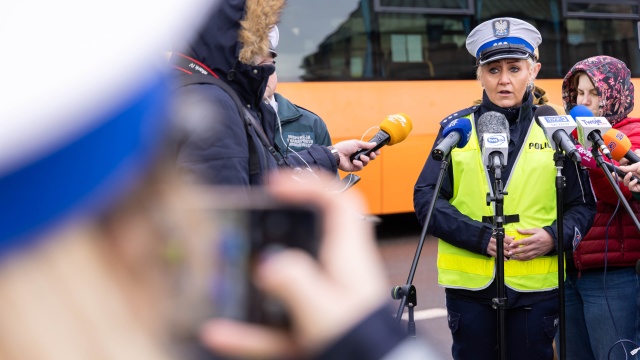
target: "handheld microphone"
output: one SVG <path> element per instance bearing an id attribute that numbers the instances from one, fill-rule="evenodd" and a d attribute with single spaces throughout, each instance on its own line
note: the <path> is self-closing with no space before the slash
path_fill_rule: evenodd
<path id="1" fill-rule="evenodd" d="M 581 156 L 574 143 L 568 134 L 572 132 L 576 128 L 576 124 L 574 120 L 571 116 L 564 115 L 560 116 L 551 106 L 546 105 L 542 105 L 535 111 L 534 116 L 537 124 L 544 130 L 546 138 L 549 140 L 554 151 L 558 151 L 558 146 L 569 158 L 578 163 L 580 163 Z"/>
<path id="2" fill-rule="evenodd" d="M 505 166 L 507 162 L 508 148 L 510 137 L 508 121 L 504 115 L 494 111 L 489 111 L 480 116 L 477 127 L 478 138 L 482 139 L 481 144 L 483 163 L 486 167 L 492 169 L 501 168 Z"/>
<path id="3" fill-rule="evenodd" d="M 369 141 L 377 144 L 373 149 L 361 149 L 351 155 L 350 159 L 353 163 L 354 160 L 360 160 L 360 156 L 363 155 L 367 156 L 371 153 L 379 149 L 385 145 L 393 145 L 404 140 L 412 130 L 412 123 L 410 119 L 406 114 L 400 113 L 396 114 L 390 115 L 385 118 L 380 125 L 380 131 L 372 138 Z"/>
<path id="4" fill-rule="evenodd" d="M 580 155 L 581 159 L 581 165 L 589 169 L 599 169 L 599 168 L 591 152 L 579 145 L 575 145 Z M 612 164 L 607 162 L 603 162 L 608 171 L 616 173 L 620 178 L 624 178 L 627 174 L 618 167 Z M 632 180 L 633 179 L 640 181 L 636 176 L 632 176 Z"/>
<path id="5" fill-rule="evenodd" d="M 603 139 L 605 144 L 611 152 L 613 159 L 618 161 L 625 157 L 631 164 L 635 163 L 640 162 L 640 157 L 634 153 L 631 149 L 631 143 L 628 137 L 623 133 L 616 129 L 611 128 L 603 135 Z"/>
<path id="6" fill-rule="evenodd" d="M 594 117 L 591 111 L 585 106 L 581 105 L 577 105 L 570 111 L 570 115 L 574 118 L 577 124 L 578 134 L 578 140 L 581 145 L 586 148 L 591 148 L 595 143 L 602 153 L 610 159 L 612 159 L 611 153 L 605 144 L 602 138 L 602 134 L 612 128 L 610 124 L 604 117 Z"/>
<path id="7" fill-rule="evenodd" d="M 460 118 L 452 121 L 443 131 L 443 137 L 432 153 L 432 158 L 435 160 L 440 161 L 451 152 L 454 147 L 462 148 L 470 141 L 472 125 L 470 120 L 466 118 Z"/>

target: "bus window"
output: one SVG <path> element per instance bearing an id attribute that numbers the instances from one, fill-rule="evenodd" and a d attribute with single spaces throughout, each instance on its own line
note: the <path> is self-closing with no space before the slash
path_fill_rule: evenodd
<path id="1" fill-rule="evenodd" d="M 638 34 L 640 15 L 640 1 L 614 0 L 564 0 L 563 5 L 563 14 L 566 20 L 567 42 L 565 46 L 568 62 L 571 64 L 587 57 L 598 55 L 609 55 L 623 60 L 631 71 L 633 77 L 640 77 L 640 66 Z"/>
<path id="2" fill-rule="evenodd" d="M 404 112 L 412 119 L 414 130 L 404 142 L 382 149 L 383 155 L 358 174 L 363 178 L 356 187 L 364 191 L 371 213 L 383 214 L 413 211 L 412 200 L 413 185 L 429 153 L 442 119 L 455 111 L 469 106 L 481 96 L 481 89 L 475 79 L 475 59 L 466 51 L 465 40 L 471 29 L 483 21 L 502 16 L 516 17 L 531 23 L 541 32 L 543 40 L 539 50 L 542 67 L 535 83 L 545 89 L 550 102 L 561 104 L 561 79 L 576 61 L 595 55 L 610 55 L 625 61 L 635 78 L 640 77 L 640 55 L 637 23 L 640 19 L 637 1 L 619 0 L 530 0 L 525 2 L 510 0 L 345 0 L 328 3 L 314 0 L 294 0 L 287 4 L 280 25 L 280 42 L 278 46 L 278 91 L 297 104 L 313 111 L 324 119 L 334 141 L 364 137 L 366 141 L 375 131 L 365 132 L 389 114 Z"/>

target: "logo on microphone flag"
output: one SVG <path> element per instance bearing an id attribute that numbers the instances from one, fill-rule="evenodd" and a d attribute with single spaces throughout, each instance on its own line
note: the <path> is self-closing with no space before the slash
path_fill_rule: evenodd
<path id="1" fill-rule="evenodd" d="M 549 126 L 553 126 L 555 127 L 565 125 L 572 125 L 572 123 L 567 116 L 541 116 L 540 119 L 545 121 Z"/>
<path id="2" fill-rule="evenodd" d="M 492 145 L 500 145 L 506 142 L 506 137 L 507 136 L 498 134 L 499 135 L 492 135 L 488 137 L 487 138 L 487 142 Z"/>

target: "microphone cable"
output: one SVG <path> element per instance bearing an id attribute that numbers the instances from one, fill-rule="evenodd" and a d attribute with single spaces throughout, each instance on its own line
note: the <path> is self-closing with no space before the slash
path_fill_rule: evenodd
<path id="1" fill-rule="evenodd" d="M 279 134 L 282 141 L 285 146 L 285 158 L 290 151 L 296 155 L 306 166 L 306 170 L 310 173 L 319 181 L 319 177 L 315 173 L 308 163 L 306 162 L 302 156 L 295 151 L 289 147 L 289 142 L 285 141 L 283 135 L 281 120 L 278 114 L 277 107 L 274 107 L 269 101 L 265 99 L 265 100 L 273 109 L 277 118 Z M 274 96 L 273 101 L 277 103 Z"/>
<path id="2" fill-rule="evenodd" d="M 360 141 L 364 141 L 365 136 L 369 133 L 369 131 L 373 130 L 374 129 L 381 130 L 380 126 L 378 125 L 371 127 L 365 131 L 360 140 Z"/>
<path id="3" fill-rule="evenodd" d="M 359 181 L 359 177 L 358 177 L 352 173 L 354 172 L 350 172 L 344 177 L 347 178 L 348 176 L 348 180 L 344 186 L 334 191 L 335 192 L 339 194 L 347 190 L 353 185 Z M 376 125 L 371 127 L 364 132 L 360 139 L 360 141 L 364 141 L 364 139 L 370 131 L 375 129 L 380 130 L 380 126 Z"/>
<path id="4" fill-rule="evenodd" d="M 604 261 L 603 282 L 603 286 L 605 301 L 618 341 L 611 345 L 606 359 L 611 359 L 611 354 L 616 345 L 620 344 L 623 348 L 625 355 L 625 359 L 629 359 L 629 354 L 634 355 L 637 353 L 638 349 L 633 349 L 629 353 L 625 345 L 625 341 L 634 344 L 637 348 L 638 344 L 628 339 L 622 339 L 614 319 L 613 313 L 608 299 L 606 277 L 607 279 L 608 257 L 609 233 L 609 228 L 613 220 L 619 211 L 621 201 L 618 197 L 618 201 L 616 207 L 605 228 L 605 244 Z M 619 178 L 617 173 L 614 173 L 615 184 L 619 184 Z"/>

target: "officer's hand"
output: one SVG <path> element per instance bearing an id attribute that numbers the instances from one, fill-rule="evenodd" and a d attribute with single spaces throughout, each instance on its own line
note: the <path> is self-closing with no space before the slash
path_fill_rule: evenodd
<path id="1" fill-rule="evenodd" d="M 517 229 L 518 233 L 532 236 L 514 242 L 509 245 L 507 255 L 513 260 L 518 260 L 522 261 L 531 260 L 539 256 L 543 256 L 553 250 L 555 245 L 552 237 L 548 232 L 541 228 L 536 228 L 532 229 Z"/>
<path id="2" fill-rule="evenodd" d="M 486 250 L 487 254 L 495 258 L 497 254 L 497 243 L 495 237 L 492 237 L 490 240 Z M 507 256 L 508 246 L 509 245 L 513 242 L 514 238 L 505 234 L 503 244 L 504 242 L 503 251 L 503 256 L 505 257 L 505 261 Z"/>

